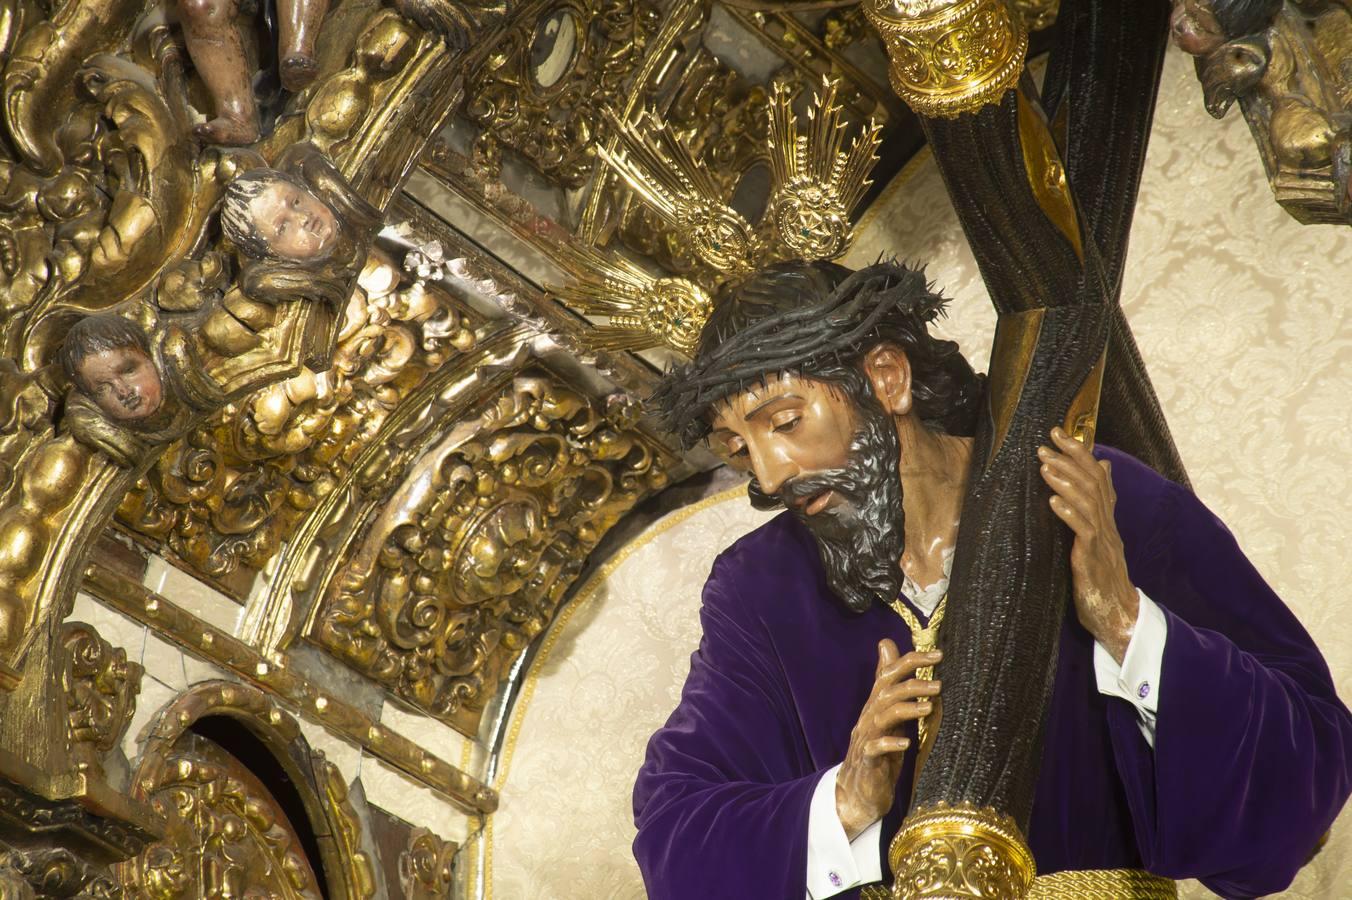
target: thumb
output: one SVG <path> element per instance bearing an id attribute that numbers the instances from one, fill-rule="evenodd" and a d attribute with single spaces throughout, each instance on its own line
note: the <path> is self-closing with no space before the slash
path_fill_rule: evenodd
<path id="1" fill-rule="evenodd" d="M 884 639 L 878 644 L 879 654 L 879 658 L 875 675 L 880 675 L 887 666 L 899 659 L 900 655 L 896 644 L 890 639 Z"/>

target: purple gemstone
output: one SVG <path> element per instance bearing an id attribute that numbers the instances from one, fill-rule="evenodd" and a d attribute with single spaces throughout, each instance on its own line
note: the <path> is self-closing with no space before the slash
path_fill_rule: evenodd
<path id="1" fill-rule="evenodd" d="M 1138 688 L 1138 695 L 1141 699 L 1145 699 L 1150 694 L 1150 687 L 1149 683 L 1143 681 Z"/>
<path id="2" fill-rule="evenodd" d="M 838 874 L 834 871 L 829 872 L 829 879 L 832 885 L 839 888 L 842 884 L 842 880 Z"/>

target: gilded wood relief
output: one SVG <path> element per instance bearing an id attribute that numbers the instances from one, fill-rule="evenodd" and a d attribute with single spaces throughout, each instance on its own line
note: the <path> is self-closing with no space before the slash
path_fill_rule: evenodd
<path id="1" fill-rule="evenodd" d="M 519 373 L 475 413 L 444 433 L 405 471 L 398 490 L 363 523 L 359 536 L 330 580 L 314 615 L 310 636 L 329 652 L 388 687 L 402 700 L 463 729 L 472 728 L 506 667 L 545 626 L 597 540 L 635 503 L 664 485 L 673 460 L 660 446 L 634 428 L 631 408 L 621 405 L 608 409 L 540 369 Z"/>

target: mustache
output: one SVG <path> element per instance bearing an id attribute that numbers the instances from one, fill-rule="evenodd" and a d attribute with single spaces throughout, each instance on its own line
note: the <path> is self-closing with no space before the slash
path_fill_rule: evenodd
<path id="1" fill-rule="evenodd" d="M 752 506 L 764 512 L 787 507 L 815 538 L 828 585 L 850 611 L 862 612 L 876 603 L 886 603 L 899 592 L 901 581 L 899 560 L 904 547 L 904 513 L 899 472 L 899 448 L 892 420 L 866 404 L 860 404 L 861 423 L 851 442 L 846 463 L 840 467 L 801 474 L 785 479 L 772 494 L 765 492 L 753 476 L 747 492 Z M 807 501 L 829 489 L 840 501 L 817 515 L 807 516 L 802 509 Z"/>
<path id="2" fill-rule="evenodd" d="M 775 493 L 765 492 L 754 477 L 749 481 L 748 494 L 753 508 L 766 511 L 784 508 L 799 508 L 810 499 L 828 490 L 853 497 L 867 490 L 869 479 L 859 466 L 845 466 L 792 477 L 784 481 Z"/>

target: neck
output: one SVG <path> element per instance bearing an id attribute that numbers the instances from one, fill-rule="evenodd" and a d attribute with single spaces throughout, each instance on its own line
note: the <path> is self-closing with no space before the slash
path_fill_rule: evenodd
<path id="1" fill-rule="evenodd" d="M 909 416 L 897 419 L 900 448 L 900 471 L 905 519 L 905 548 L 900 561 L 903 572 L 921 587 L 933 584 L 943 576 L 943 552 L 955 545 L 961 509 L 967 483 L 973 442 L 971 438 L 953 436 L 929 430 Z"/>

